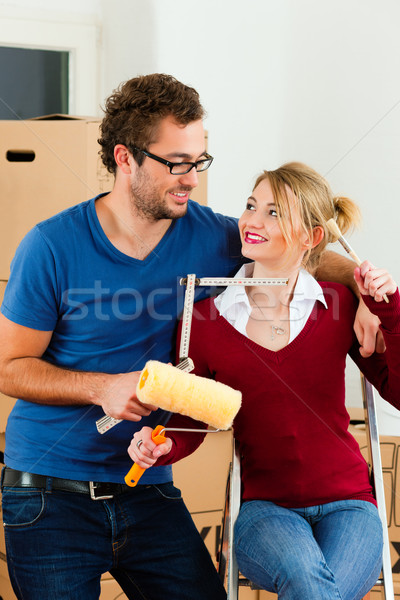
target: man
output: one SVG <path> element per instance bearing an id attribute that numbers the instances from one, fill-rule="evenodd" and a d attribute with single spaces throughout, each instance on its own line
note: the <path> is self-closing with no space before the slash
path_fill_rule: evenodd
<path id="1" fill-rule="evenodd" d="M 115 177 L 113 191 L 69 209 L 36 226 L 23 240 L 14 258 L 0 317 L 0 390 L 19 399 L 8 421 L 3 480 L 3 508 L 10 576 L 17 597 L 33 599 L 98 599 L 101 574 L 110 570 L 130 599 L 221 599 L 226 597 L 206 550 L 173 483 L 169 467 L 157 467 L 146 472 L 135 489 L 121 483 L 131 464 L 126 450 L 133 433 L 144 424 L 153 426 L 165 416 L 158 410 L 143 406 L 134 394 L 139 373 L 148 359 L 172 362 L 176 320 L 184 301 L 178 278 L 190 272 L 202 276 L 232 276 L 240 261 L 240 245 L 236 222 L 188 200 L 201 172 L 213 162 L 204 147 L 203 110 L 196 91 L 166 75 L 153 74 L 129 80 L 108 99 L 101 131 L 102 160 Z M 105 414 L 125 421 L 101 436 L 96 430 L 95 421 Z"/>

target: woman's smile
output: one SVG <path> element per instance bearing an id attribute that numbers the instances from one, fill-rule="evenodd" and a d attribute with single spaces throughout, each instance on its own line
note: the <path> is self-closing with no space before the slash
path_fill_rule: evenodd
<path id="1" fill-rule="evenodd" d="M 244 234 L 244 242 L 247 243 L 252 244 L 256 244 L 263 243 L 268 241 L 267 238 L 253 232 L 247 231 Z"/>

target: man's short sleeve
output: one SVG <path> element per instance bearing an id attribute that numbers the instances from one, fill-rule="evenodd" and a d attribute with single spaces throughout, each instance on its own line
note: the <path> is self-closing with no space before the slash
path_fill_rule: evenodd
<path id="1" fill-rule="evenodd" d="M 12 261 L 10 278 L 7 284 L 1 309 L 5 317 L 18 324 L 34 329 L 45 331 L 53 331 L 58 320 L 58 311 L 56 269 L 55 258 L 46 240 L 43 236 L 38 227 L 34 227 L 25 237 L 20 244 Z"/>

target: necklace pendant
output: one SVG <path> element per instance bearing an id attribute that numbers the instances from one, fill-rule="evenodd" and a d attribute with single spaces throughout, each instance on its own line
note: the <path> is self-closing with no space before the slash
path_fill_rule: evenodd
<path id="1" fill-rule="evenodd" d="M 277 335 L 283 335 L 286 333 L 286 329 L 283 328 L 278 326 L 272 325 L 271 326 L 271 340 L 274 340 L 275 338 L 274 333 Z"/>

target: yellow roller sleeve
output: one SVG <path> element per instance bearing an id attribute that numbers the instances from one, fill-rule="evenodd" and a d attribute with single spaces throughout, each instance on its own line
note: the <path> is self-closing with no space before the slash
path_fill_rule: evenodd
<path id="1" fill-rule="evenodd" d="M 241 406 L 241 392 L 219 382 L 182 371 L 173 366 L 156 361 L 147 361 L 137 385 L 136 395 L 142 403 L 154 405 L 167 411 L 182 414 L 203 422 L 218 429 L 228 429 L 232 424 L 233 420 Z"/>

